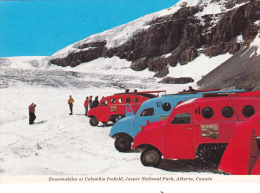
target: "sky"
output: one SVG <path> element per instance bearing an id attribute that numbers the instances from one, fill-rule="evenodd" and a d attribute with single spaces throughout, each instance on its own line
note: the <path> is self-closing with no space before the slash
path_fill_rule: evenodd
<path id="1" fill-rule="evenodd" d="M 93 34 L 99 33 L 112 28 L 132 21 L 147 14 L 159 11 L 170 7 L 176 4 L 180 0 L 93 0 L 83 0 L 79 1 L 65 0 L 25 1 L 15 1 L 5 0 L 0 2 L 0 57 L 27 56 L 49 56 L 69 45 L 85 38 Z"/>

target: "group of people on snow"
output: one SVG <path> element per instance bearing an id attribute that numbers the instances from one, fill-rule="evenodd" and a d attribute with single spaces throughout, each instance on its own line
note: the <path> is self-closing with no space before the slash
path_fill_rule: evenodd
<path id="1" fill-rule="evenodd" d="M 96 96 L 94 101 L 92 101 L 92 96 L 87 96 L 85 102 L 84 101 L 85 112 L 85 116 L 87 116 L 88 110 L 98 106 L 99 104 L 98 96 Z M 36 104 L 32 103 L 31 104 L 29 107 L 29 124 L 33 124 L 36 118 L 35 114 L 35 110 Z M 68 115 L 73 115 L 73 106 L 74 100 L 70 94 L 69 96 L 68 103 L 70 111 L 70 114 Z"/>
<path id="2" fill-rule="evenodd" d="M 84 103 L 85 112 L 85 116 L 87 116 L 88 112 L 88 110 L 98 106 L 99 104 L 98 96 L 96 96 L 94 101 L 92 101 L 92 96 L 87 96 Z M 35 119 L 36 119 L 35 112 L 35 110 L 36 104 L 32 103 L 31 104 L 29 107 L 29 124 L 33 124 Z M 69 97 L 68 102 L 70 110 L 70 115 L 74 114 L 73 113 L 73 106 L 74 100 L 70 94 Z M 190 85 L 188 91 L 195 91 Z M 127 90 L 124 92 L 128 93 L 129 91 L 129 89 L 125 89 Z M 134 92 L 137 92 L 137 90 L 134 90 Z M 185 91 L 187 90 L 182 90 Z"/>
<path id="3" fill-rule="evenodd" d="M 85 116 L 87 116 L 88 111 L 89 107 L 91 109 L 98 106 L 99 104 L 98 96 L 96 96 L 94 101 L 92 101 L 92 96 L 88 96 L 90 97 L 86 97 L 86 99 L 84 103 L 85 111 Z"/>
<path id="4" fill-rule="evenodd" d="M 99 104 L 98 96 L 96 96 L 94 101 L 92 101 L 92 96 L 87 97 L 89 96 L 87 96 L 84 102 L 85 112 L 85 116 L 87 116 L 88 110 L 89 109 L 91 109 L 98 106 Z M 71 96 L 71 94 L 69 99 L 68 102 L 70 109 L 71 113 L 69 114 L 72 115 L 73 113 L 73 104 L 74 100 Z"/>

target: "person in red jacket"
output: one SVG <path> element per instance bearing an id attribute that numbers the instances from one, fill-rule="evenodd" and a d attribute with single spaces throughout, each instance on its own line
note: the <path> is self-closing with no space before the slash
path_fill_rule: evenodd
<path id="1" fill-rule="evenodd" d="M 85 116 L 87 116 L 88 111 L 89 97 L 86 97 L 86 99 L 84 103 L 85 111 Z"/>
<path id="2" fill-rule="evenodd" d="M 35 119 L 36 119 L 35 112 L 35 110 L 36 104 L 32 103 L 29 107 L 29 124 L 33 124 Z"/>

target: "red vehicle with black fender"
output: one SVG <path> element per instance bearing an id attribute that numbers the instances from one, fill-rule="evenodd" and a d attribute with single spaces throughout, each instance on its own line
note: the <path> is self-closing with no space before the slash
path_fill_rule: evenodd
<path id="1" fill-rule="evenodd" d="M 160 92 L 166 92 L 165 90 L 161 90 L 159 91 L 150 91 L 136 92 L 120 93 L 105 97 L 101 100 L 98 106 L 89 110 L 87 116 L 90 117 L 90 124 L 93 126 L 97 126 L 99 123 L 99 121 L 105 124 L 109 121 L 113 122 L 114 123 L 118 120 L 123 117 L 125 117 L 125 105 L 126 103 L 130 104 L 135 114 L 136 112 L 143 102 L 149 99 L 157 97 Z M 156 95 L 152 93 L 157 93 L 157 95 Z"/>
<path id="2" fill-rule="evenodd" d="M 157 166 L 160 162 L 163 155 L 163 159 L 194 159 L 197 157 L 201 157 L 209 160 L 221 158 L 226 147 L 232 137 L 236 122 L 243 122 L 260 110 L 260 91 L 255 92 L 248 92 L 228 95 L 206 94 L 203 98 L 195 99 L 191 99 L 183 102 L 174 108 L 169 117 L 164 121 L 154 122 L 142 127 L 140 132 L 136 136 L 133 143 L 133 148 L 142 151 L 141 158 L 142 164 L 146 166 Z"/>
<path id="3" fill-rule="evenodd" d="M 234 134 L 223 155 L 219 166 L 219 170 L 223 171 L 230 174 L 237 175 L 260 175 L 260 117 L 260 111 L 245 122 L 239 123 L 238 122 L 234 130 Z"/>

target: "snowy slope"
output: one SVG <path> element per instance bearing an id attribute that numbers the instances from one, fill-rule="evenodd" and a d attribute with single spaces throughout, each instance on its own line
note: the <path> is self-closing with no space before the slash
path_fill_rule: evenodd
<path id="1" fill-rule="evenodd" d="M 0 69 L 2 66 L 2 71 L 0 75 L 4 77 L 2 81 L 2 88 L 7 87 L 3 85 L 17 84 L 16 82 L 22 81 L 31 82 L 26 76 L 22 78 L 23 73 L 28 74 L 35 79 L 35 84 L 41 80 L 42 83 L 45 79 L 47 83 L 49 80 L 59 82 L 63 86 L 67 84 L 67 77 L 75 72 L 79 74 L 80 78 L 92 85 L 91 81 L 96 81 L 105 82 L 104 84 L 108 86 L 108 80 L 111 86 L 112 85 L 118 86 L 118 88 L 138 88 L 145 89 L 149 88 L 150 84 L 154 86 L 154 88 L 169 88 L 168 92 L 173 93 L 185 89 L 189 86 L 197 87 L 197 83 L 200 79 L 232 56 L 231 54 L 220 55 L 215 57 L 210 58 L 202 54 L 198 57 L 184 66 L 178 65 L 174 67 L 169 66 L 169 73 L 167 76 L 178 78 L 183 77 L 190 77 L 194 79 L 193 83 L 181 85 L 166 85 L 157 83 L 162 79 L 153 77 L 155 73 L 147 69 L 142 71 L 135 71 L 130 68 L 130 62 L 124 59 L 121 59 L 115 56 L 111 58 L 99 58 L 90 62 L 82 64 L 76 67 L 62 67 L 51 64 L 49 64 L 45 58 L 39 57 L 24 57 L 0 58 Z M 85 83 L 80 86 L 84 88 Z M 17 78 L 10 78 L 13 76 Z M 74 86 L 81 87 L 76 85 Z M 177 88 L 179 89 L 172 89 Z"/>
<path id="2" fill-rule="evenodd" d="M 47 67 L 49 57 L 45 56 L 23 56 L 21 57 L 6 57 L 0 58 L 0 67 L 11 68 L 24 68 L 28 69 L 30 68 L 34 69 L 38 68 Z"/>

